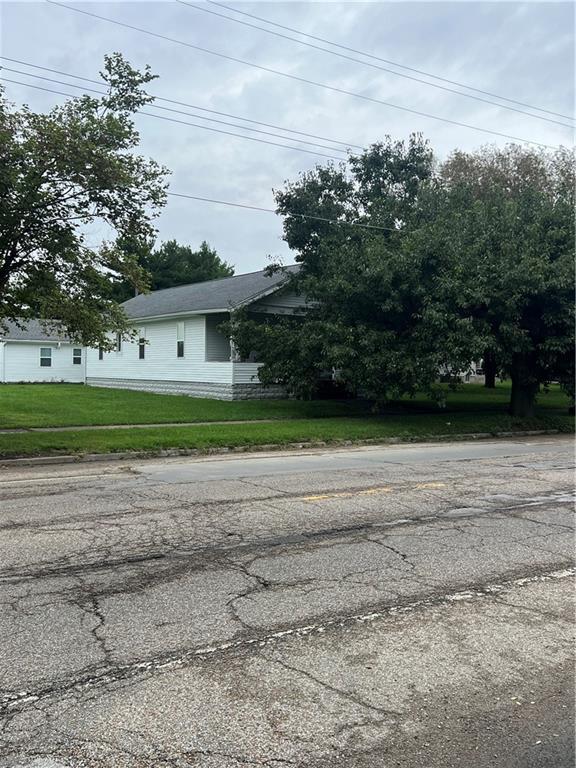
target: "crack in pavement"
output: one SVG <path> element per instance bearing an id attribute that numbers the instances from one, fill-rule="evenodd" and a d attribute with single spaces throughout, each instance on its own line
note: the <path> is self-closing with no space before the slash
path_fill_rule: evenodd
<path id="1" fill-rule="evenodd" d="M 399 602 L 365 614 L 339 615 L 320 624 L 299 625 L 247 638 L 234 639 L 220 644 L 201 647 L 117 666 L 93 675 L 82 676 L 35 690 L 9 693 L 0 698 L 0 716 L 10 716 L 29 707 L 37 707 L 39 703 L 55 697 L 59 700 L 68 695 L 75 696 L 91 691 L 105 689 L 115 684 L 166 671 L 173 671 L 220 654 L 245 650 L 255 647 L 264 647 L 292 636 L 304 637 L 355 624 L 373 622 L 390 615 L 403 614 L 436 606 L 491 597 L 496 599 L 512 587 L 520 587 L 533 583 L 565 579 L 576 575 L 576 567 L 567 567 L 561 570 L 521 576 L 511 580 L 495 583 L 474 585 L 465 590 L 432 596 L 413 601 Z"/>
<path id="2" fill-rule="evenodd" d="M 387 521 L 355 524 L 348 526 L 339 526 L 307 532 L 292 533 L 281 536 L 238 541 L 229 544 L 217 542 L 195 547 L 182 548 L 164 541 L 164 548 L 137 554 L 127 554 L 120 557 L 70 563 L 70 555 L 49 565 L 33 568 L 12 568 L 0 569 L 0 582 L 16 583 L 30 579 L 57 576 L 71 576 L 92 570 L 97 571 L 116 568 L 120 566 L 143 563 L 156 560 L 177 561 L 190 561 L 191 556 L 218 559 L 220 552 L 228 559 L 234 552 L 259 550 L 267 548 L 273 549 L 291 545 L 327 540 L 346 534 L 386 530 L 407 526 L 419 527 L 438 522 L 449 522 L 455 519 L 449 516 L 450 510 L 444 510 L 438 514 L 396 519 Z M 563 493 L 559 499 L 555 493 L 545 496 L 540 496 L 537 500 L 529 499 L 517 504 L 505 506 L 489 506 L 484 509 L 472 508 L 469 514 L 460 514 L 457 519 L 468 520 L 499 514 L 540 525 L 572 530 L 569 526 L 564 526 L 546 521 L 528 519 L 521 515 L 513 514 L 513 510 L 526 507 L 545 506 L 551 503 L 560 504 L 572 503 L 572 498 Z M 455 524 L 451 522 L 451 529 L 458 529 Z"/>
<path id="3" fill-rule="evenodd" d="M 263 653 L 264 658 L 277 664 L 288 670 L 295 672 L 302 675 L 321 687 L 343 698 L 356 705 L 382 715 L 398 717 L 405 713 L 398 710 L 391 710 L 375 705 L 369 703 L 357 696 L 352 692 L 345 690 L 333 685 L 326 681 L 320 679 L 308 671 L 292 665 L 285 661 Z"/>

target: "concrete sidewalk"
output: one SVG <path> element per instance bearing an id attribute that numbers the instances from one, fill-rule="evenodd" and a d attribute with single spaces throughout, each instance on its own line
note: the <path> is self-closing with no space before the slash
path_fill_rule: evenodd
<path id="1" fill-rule="evenodd" d="M 292 419 L 246 419 L 244 420 L 231 420 L 207 421 L 155 423 L 137 424 L 88 425 L 43 427 L 13 428 L 6 428 L 0 429 L 0 434 L 38 433 L 66 432 L 98 430 L 123 429 L 139 429 L 146 428 L 206 426 L 213 425 L 225 425 L 280 422 L 294 420 Z"/>

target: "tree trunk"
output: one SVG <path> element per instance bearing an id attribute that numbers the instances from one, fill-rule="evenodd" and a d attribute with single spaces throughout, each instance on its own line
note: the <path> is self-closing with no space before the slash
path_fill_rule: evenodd
<path id="1" fill-rule="evenodd" d="M 485 381 L 484 387 L 489 388 L 495 388 L 496 384 L 496 379 L 497 369 L 494 354 L 491 350 L 486 350 L 483 359 L 483 365 Z"/>
<path id="2" fill-rule="evenodd" d="M 512 385 L 510 405 L 509 411 L 512 416 L 519 417 L 533 417 L 536 397 L 539 387 L 538 382 L 534 380 L 530 374 L 530 362 L 527 356 L 521 355 L 515 355 L 513 360 L 511 373 Z"/>

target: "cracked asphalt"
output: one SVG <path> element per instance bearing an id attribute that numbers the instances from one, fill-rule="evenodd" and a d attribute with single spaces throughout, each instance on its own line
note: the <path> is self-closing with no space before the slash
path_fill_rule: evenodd
<path id="1" fill-rule="evenodd" d="M 0 468 L 0 723 L 0 768 L 236 768 L 244 766 L 451 768 L 573 768 L 574 762 L 574 567 L 574 450 L 570 438 L 535 438 L 509 441 L 359 448 L 278 454 Z"/>

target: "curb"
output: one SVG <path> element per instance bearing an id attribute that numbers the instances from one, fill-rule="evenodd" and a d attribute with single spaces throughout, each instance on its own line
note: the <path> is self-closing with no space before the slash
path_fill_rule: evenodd
<path id="1" fill-rule="evenodd" d="M 35 466 L 129 460 L 134 458 L 139 460 L 188 456 L 194 457 L 279 451 L 295 451 L 320 448 L 357 447 L 372 445 L 394 445 L 416 443 L 438 443 L 507 438 L 516 438 L 564 434 L 559 430 L 537 430 L 470 433 L 428 437 L 424 436 L 411 438 L 375 438 L 360 440 L 309 441 L 280 444 L 265 444 L 249 446 L 240 446 L 197 449 L 178 448 L 153 451 L 132 451 L 84 454 L 60 455 L 56 454 L 32 457 L 0 458 L 0 467 Z"/>

